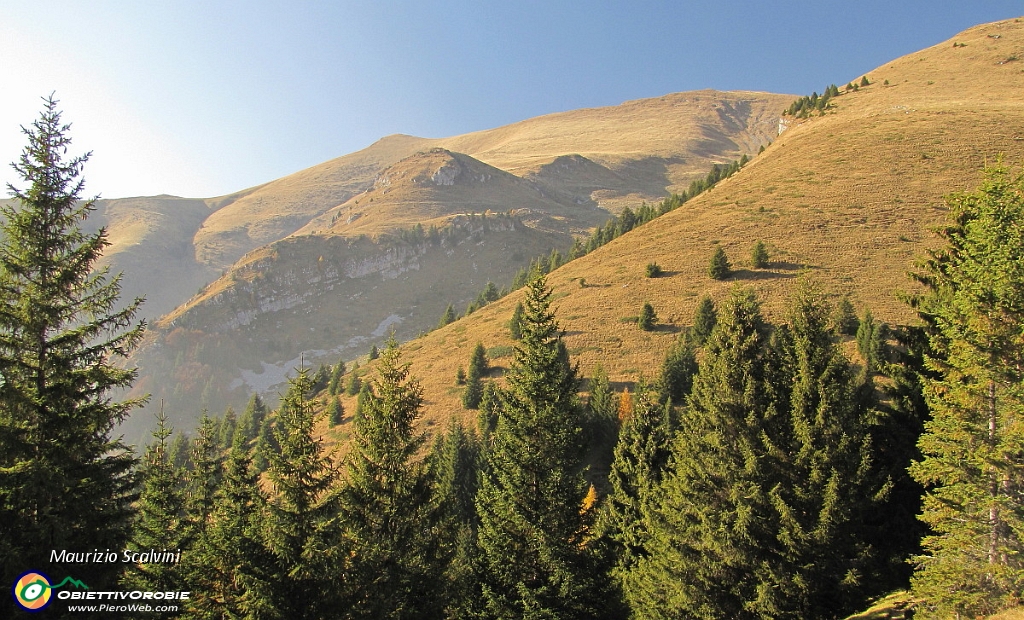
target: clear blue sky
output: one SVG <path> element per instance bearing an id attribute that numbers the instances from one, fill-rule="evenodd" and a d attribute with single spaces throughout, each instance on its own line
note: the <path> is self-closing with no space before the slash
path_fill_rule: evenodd
<path id="1" fill-rule="evenodd" d="M 392 132 L 437 138 L 492 127 L 543 114 L 703 88 L 809 94 L 833 82 L 843 84 L 892 59 L 942 41 L 975 24 L 1020 16 L 1024 10 L 1021 0 L 822 0 L 803 2 L 693 0 L 442 2 L 403 0 L 308 2 L 256 0 L 156 2 L 129 0 L 3 0 L 0 17 L 0 162 L 13 162 L 25 142 L 18 129 L 38 116 L 41 96 L 55 91 L 73 128 L 74 148 L 95 152 L 86 170 L 87 192 L 110 198 L 164 193 L 197 197 L 220 195 L 255 185 L 364 147 Z M 13 171 L 3 165 L 0 182 L 15 181 Z"/>

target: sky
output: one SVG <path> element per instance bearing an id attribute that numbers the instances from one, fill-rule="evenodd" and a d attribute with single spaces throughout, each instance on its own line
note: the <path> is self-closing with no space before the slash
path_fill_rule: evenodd
<path id="1" fill-rule="evenodd" d="M 365 147 L 391 133 L 440 138 L 499 126 L 540 115 L 697 89 L 752 90 L 803 95 L 852 80 L 893 59 L 943 41 L 976 24 L 1022 16 L 1024 5 L 1020 0 L 820 0 L 800 3 L 757 0 L 501 1 L 357 1 L 183 0 L 172 2 L 126 0 L 2 0 L 0 14 L 0 162 L 15 162 L 26 142 L 20 128 L 38 118 L 42 98 L 54 92 L 71 127 L 73 154 L 93 152 L 85 168 L 86 194 L 109 198 L 162 194 L 209 198 L 251 187 Z M 10 166 L 0 166 L 0 184 L 23 186 Z"/>

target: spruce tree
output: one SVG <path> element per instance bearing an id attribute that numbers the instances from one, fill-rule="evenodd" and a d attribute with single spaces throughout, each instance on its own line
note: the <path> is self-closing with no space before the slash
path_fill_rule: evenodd
<path id="1" fill-rule="evenodd" d="M 583 443 L 576 371 L 569 363 L 550 305 L 551 293 L 541 276 L 530 282 L 524 302 L 523 338 L 515 346 L 513 360 L 506 374 L 508 388 L 500 395 L 496 428 L 491 436 L 476 502 L 480 520 L 479 539 L 483 577 L 483 602 L 486 618 L 593 618 L 601 605 L 590 549 L 583 545 L 587 528 L 580 510 L 588 488 L 581 473 Z"/>
<path id="2" fill-rule="evenodd" d="M 250 618 L 275 617 L 279 613 L 268 594 L 271 590 L 270 581 L 273 574 L 274 559 L 264 544 L 261 530 L 267 499 L 260 485 L 259 474 L 252 463 L 250 447 L 242 434 L 236 434 L 234 442 L 223 463 L 222 482 L 217 490 L 209 527 L 198 543 L 202 558 L 188 583 L 193 595 L 184 608 L 191 618 Z"/>
<path id="3" fill-rule="evenodd" d="M 341 388 L 341 380 L 347 368 L 343 359 L 339 359 L 338 363 L 333 366 L 328 384 L 328 393 L 333 396 L 339 395 Z"/>
<path id="4" fill-rule="evenodd" d="M 267 414 L 267 408 L 258 394 L 253 394 L 250 398 L 239 420 L 236 430 L 236 436 L 240 434 L 248 445 L 254 442 L 259 435 L 264 420 Z"/>
<path id="5" fill-rule="evenodd" d="M 437 565 L 443 569 L 438 594 L 443 607 L 443 615 L 447 618 L 469 618 L 478 608 L 479 593 L 476 566 L 477 547 L 476 542 L 477 522 L 475 504 L 479 473 L 480 445 L 475 433 L 465 431 L 461 425 L 453 419 L 445 433 L 439 434 L 432 447 L 428 460 L 432 491 L 432 505 L 435 512 L 435 530 L 438 536 Z"/>
<path id="6" fill-rule="evenodd" d="M 764 479 L 769 463 L 763 443 L 771 410 L 763 375 L 768 362 L 766 326 L 753 293 L 736 288 L 723 306 L 719 321 L 706 348 L 706 356 L 696 377 L 682 424 L 672 449 L 673 468 L 659 491 L 658 502 L 648 512 L 645 551 L 624 577 L 624 593 L 636 618 L 702 617 L 741 618 L 759 617 L 750 608 L 764 608 L 772 596 L 771 589 L 762 590 L 758 585 L 767 581 L 764 542 L 772 536 L 775 527 L 769 494 L 774 484 Z"/>
<path id="7" fill-rule="evenodd" d="M 343 407 L 337 397 L 329 395 L 326 413 L 329 425 L 333 427 L 340 425 L 343 419 L 344 413 Z"/>
<path id="8" fill-rule="evenodd" d="M 355 364 L 349 373 L 349 377 L 345 385 L 345 394 L 349 396 L 355 396 L 360 393 L 362 385 L 360 378 L 357 372 L 359 366 Z"/>
<path id="9" fill-rule="evenodd" d="M 225 451 L 229 449 L 233 444 L 234 438 L 237 428 L 237 417 L 233 408 L 229 406 L 225 412 L 224 416 L 221 421 L 218 439 L 221 449 Z"/>
<path id="10" fill-rule="evenodd" d="M 439 321 L 438 328 L 443 327 L 455 321 L 456 317 L 454 309 L 452 304 L 448 304 L 442 316 Z"/>
<path id="11" fill-rule="evenodd" d="M 844 617 L 865 603 L 873 592 L 865 587 L 872 582 L 871 552 L 863 522 L 878 509 L 890 483 L 872 476 L 873 457 L 867 413 L 856 396 L 857 384 L 851 365 L 834 343 L 829 323 L 830 309 L 821 294 L 804 285 L 794 299 L 789 314 L 789 326 L 776 341 L 776 354 L 784 357 L 775 369 L 772 388 L 785 392 L 775 400 L 782 416 L 778 428 L 768 430 L 774 470 L 766 483 L 776 483 L 769 493 L 775 513 L 778 531 L 768 546 L 778 549 L 770 585 L 775 600 L 763 612 L 776 618 Z"/>
<path id="12" fill-rule="evenodd" d="M 660 406 L 645 390 L 637 394 L 635 413 L 623 425 L 616 443 L 608 480 L 611 491 L 603 504 L 598 518 L 597 529 L 602 541 L 614 559 L 613 580 L 619 585 L 633 569 L 639 558 L 647 556 L 645 542 L 648 536 L 648 513 L 657 497 L 656 490 L 665 473 L 669 461 L 672 432 L 666 407 Z"/>
<path id="13" fill-rule="evenodd" d="M 856 334 L 859 327 L 859 323 L 854 306 L 850 300 L 848 295 L 844 295 L 837 304 L 833 316 L 832 324 L 835 330 L 839 335 L 852 336 Z"/>
<path id="14" fill-rule="evenodd" d="M 720 245 L 716 247 L 711 259 L 708 270 L 708 276 L 715 280 L 723 280 L 727 278 L 731 275 L 731 268 L 726 253 Z"/>
<path id="15" fill-rule="evenodd" d="M 465 379 L 466 386 L 462 398 L 463 406 L 468 409 L 474 409 L 478 408 L 483 392 L 483 376 L 487 374 L 488 370 L 488 363 L 485 350 L 482 343 L 478 343 L 474 349 L 469 364 L 469 369 Z"/>
<path id="16" fill-rule="evenodd" d="M 689 394 L 692 387 L 693 379 L 697 371 L 696 349 L 691 336 L 687 333 L 676 340 L 665 356 L 661 369 L 659 382 L 663 394 L 663 398 L 674 404 L 682 405 Z"/>
<path id="17" fill-rule="evenodd" d="M 205 580 L 218 559 L 219 551 L 210 544 L 209 529 L 215 505 L 215 499 L 221 476 L 221 452 L 220 437 L 214 435 L 216 427 L 211 419 L 204 414 L 200 421 L 191 451 L 192 468 L 185 475 L 185 545 L 188 549 L 183 555 L 177 568 L 184 583 L 197 583 Z M 209 592 L 196 592 L 196 601 L 201 601 L 209 597 Z"/>
<path id="18" fill-rule="evenodd" d="M 768 266 L 769 262 L 769 257 L 767 249 L 763 241 L 758 240 L 751 249 L 751 264 L 754 269 L 762 269 Z"/>
<path id="19" fill-rule="evenodd" d="M 130 387 L 137 373 L 118 362 L 134 350 L 142 337 L 144 324 L 134 322 L 141 298 L 118 310 L 120 279 L 97 267 L 103 251 L 110 243 L 104 228 L 88 234 L 85 221 L 94 203 L 80 200 L 85 186 L 80 174 L 88 156 L 65 158 L 71 141 L 53 96 L 45 99 L 42 114 L 29 128 L 22 128 L 28 143 L 13 168 L 27 187 L 7 186 L 13 198 L 0 209 L 0 483 L 0 580 L 10 584 L 28 567 L 63 576 L 68 570 L 87 583 L 110 584 L 118 565 L 105 563 L 68 566 L 51 564 L 51 550 L 86 551 L 123 548 L 129 534 L 135 488 L 131 472 L 136 460 L 129 449 L 112 431 L 141 400 L 115 400 L 116 393 Z"/>
<path id="20" fill-rule="evenodd" d="M 611 450 L 614 446 L 619 424 L 616 414 L 616 409 L 614 401 L 614 394 L 611 389 L 608 376 L 602 365 L 598 364 L 590 381 L 586 410 L 587 422 L 586 426 L 590 439 L 591 452 L 587 460 L 591 462 L 603 463 L 607 465 Z"/>
<path id="21" fill-rule="evenodd" d="M 274 559 L 267 581 L 266 604 L 284 617 L 311 620 L 327 617 L 336 612 L 339 600 L 336 574 L 344 549 L 338 545 L 342 535 L 338 520 L 338 472 L 315 430 L 316 416 L 311 399 L 312 380 L 304 367 L 289 383 L 289 389 L 278 410 L 272 433 L 274 445 L 268 446 L 266 457 L 269 463 L 267 474 L 270 490 L 263 533 L 266 545 Z"/>
<path id="22" fill-rule="evenodd" d="M 172 432 L 166 423 L 166 418 L 161 407 L 157 417 L 157 426 L 153 433 L 154 441 L 148 446 L 140 467 L 141 490 L 137 505 L 137 514 L 128 548 L 140 550 L 156 549 L 178 550 L 185 546 L 188 534 L 188 527 L 185 514 L 184 475 L 169 459 L 167 439 Z M 140 563 L 127 565 L 121 582 L 126 588 L 143 591 L 176 591 L 186 588 L 176 563 Z"/>
<path id="23" fill-rule="evenodd" d="M 386 346 L 378 368 L 379 377 L 369 384 L 361 412 L 356 416 L 351 451 L 345 460 L 346 482 L 341 489 L 340 508 L 346 551 L 343 573 L 346 579 L 345 608 L 352 618 L 411 618 L 436 617 L 441 601 L 434 584 L 440 569 L 434 561 L 437 539 L 443 534 L 432 530 L 433 515 L 428 477 L 423 463 L 415 458 L 424 438 L 415 430 L 414 423 L 421 413 L 422 389 L 417 381 L 409 378 L 409 365 L 401 363 L 398 346 L 392 335 Z"/>
<path id="24" fill-rule="evenodd" d="M 710 297 L 704 296 L 699 302 L 695 312 L 694 324 L 691 330 L 695 345 L 703 345 L 710 336 L 717 322 L 717 312 L 714 303 Z"/>
<path id="25" fill-rule="evenodd" d="M 981 617 L 1018 604 L 1024 581 L 1021 559 L 1024 555 L 1024 507 L 1019 490 L 1024 484 L 1024 444 L 1021 413 L 1024 406 L 1024 209 L 1024 176 L 999 167 L 990 170 L 978 191 L 949 198 L 950 222 L 941 232 L 948 246 L 932 253 L 918 277 L 930 290 L 917 304 L 931 328 L 927 367 L 937 375 L 924 378 L 926 400 L 932 414 L 918 443 L 924 458 L 910 467 L 912 475 L 927 488 L 921 518 L 932 531 L 923 541 L 924 553 L 915 559 L 917 569 L 912 582 L 914 594 L 926 600 L 922 614 L 937 617 Z"/>
<path id="26" fill-rule="evenodd" d="M 511 338 L 514 340 L 520 340 L 522 335 L 522 325 L 524 308 L 523 307 L 522 302 L 518 302 L 515 308 L 509 323 L 509 327 Z"/>
<path id="27" fill-rule="evenodd" d="M 642 308 L 638 320 L 638 326 L 641 330 L 648 331 L 652 330 L 657 320 L 657 316 L 653 307 L 650 303 L 645 303 Z"/>

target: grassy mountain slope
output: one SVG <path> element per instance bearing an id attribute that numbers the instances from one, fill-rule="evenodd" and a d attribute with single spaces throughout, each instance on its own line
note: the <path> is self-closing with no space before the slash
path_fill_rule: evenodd
<path id="1" fill-rule="evenodd" d="M 873 84 L 834 99 L 834 108 L 824 116 L 794 122 L 767 150 L 736 175 L 678 209 L 553 272 L 548 280 L 558 298 L 554 305 L 571 353 L 585 375 L 600 361 L 614 382 L 631 382 L 655 374 L 670 343 L 691 318 L 699 298 L 706 293 L 720 301 L 736 283 L 756 288 L 769 315 L 778 318 L 802 273 L 833 294 L 849 294 L 859 310 L 871 308 L 877 318 L 892 322 L 912 321 L 914 316 L 895 297 L 896 291 L 913 289 L 906 275 L 920 255 L 938 243 L 931 230 L 944 220 L 943 195 L 976 186 L 985 163 L 992 164 L 1001 153 L 1007 165 L 1024 163 L 1024 62 L 1024 23 L 1014 20 L 974 27 L 941 44 L 886 64 L 866 74 Z M 478 341 L 493 351 L 499 375 L 511 343 L 504 325 L 520 295 L 514 294 L 472 315 L 406 345 L 405 356 L 426 389 L 426 426 L 436 425 L 453 415 L 471 418 L 475 413 L 462 410 L 453 378 Z M 711 281 L 705 274 L 714 245 L 724 246 L 737 272 L 726 282 Z M 632 321 L 645 301 L 653 304 L 660 318 L 658 330 L 641 332 Z M 772 265 L 762 271 L 749 268 L 749 249 L 758 238 L 769 246 Z M 657 261 L 666 272 L 665 278 L 645 278 L 644 265 Z M 859 80 L 860 76 L 837 76 L 838 80 Z"/>
<path id="2" fill-rule="evenodd" d="M 229 402 L 244 402 L 250 389 L 265 390 L 283 379 L 283 371 L 303 360 L 316 362 L 358 355 L 381 336 L 382 325 L 395 326 L 399 337 L 405 340 L 433 327 L 449 302 L 461 312 L 489 280 L 504 286 L 532 258 L 557 248 L 567 251 L 574 237 L 604 222 L 620 205 L 663 198 L 668 188 L 683 187 L 715 162 L 730 161 L 755 150 L 777 133 L 778 116 L 792 96 L 705 91 L 627 103 L 613 108 L 566 112 L 468 136 L 426 141 L 406 136 L 391 136 L 364 150 L 220 201 L 207 201 L 212 211 L 195 233 L 195 272 L 206 274 L 239 257 L 221 276 L 155 324 L 146 345 L 133 360 L 142 370 L 136 393 L 153 393 L 153 404 L 165 399 L 168 411 L 179 409 L 187 427 L 203 406 L 218 412 Z M 481 151 L 517 173 L 436 145 L 447 143 Z M 408 235 L 414 225 L 452 236 L 421 243 Z M 486 220 L 471 221 L 472 214 L 490 213 Z"/>
<path id="3" fill-rule="evenodd" d="M 792 99 L 787 95 L 701 91 L 623 103 L 618 106 L 578 110 L 543 116 L 495 129 L 442 139 L 426 139 L 400 135 L 390 136 L 364 149 L 269 183 L 216 211 L 195 235 L 197 260 L 220 269 L 230 266 L 246 252 L 291 234 L 317 216 L 372 187 L 375 178 L 383 169 L 415 153 L 437 147 L 465 154 L 520 176 L 563 155 L 579 153 L 626 176 L 632 182 L 626 193 L 605 196 L 606 208 L 616 209 L 622 199 L 654 198 L 706 171 L 712 161 L 737 158 L 741 154 L 755 152 L 775 131 L 779 111 Z"/>

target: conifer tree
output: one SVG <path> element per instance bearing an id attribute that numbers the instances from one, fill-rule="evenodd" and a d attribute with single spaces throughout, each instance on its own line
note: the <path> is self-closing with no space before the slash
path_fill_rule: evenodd
<path id="1" fill-rule="evenodd" d="M 832 322 L 835 330 L 838 334 L 849 336 L 854 336 L 857 332 L 859 327 L 859 323 L 854 306 L 850 300 L 848 295 L 844 295 L 837 304 L 834 313 Z"/>
<path id="2" fill-rule="evenodd" d="M 667 353 L 662 365 L 660 376 L 660 386 L 663 393 L 663 398 L 674 404 L 682 405 L 692 389 L 693 378 L 697 371 L 696 350 L 692 338 L 689 333 L 685 333 L 674 343 Z"/>
<path id="3" fill-rule="evenodd" d="M 829 322 L 830 309 L 821 294 L 805 285 L 798 293 L 789 312 L 789 327 L 777 341 L 775 354 L 784 356 L 779 367 L 773 369 L 772 389 L 785 392 L 775 400 L 785 423 L 768 431 L 773 440 L 769 447 L 775 461 L 770 479 L 776 484 L 769 493 L 779 526 L 772 545 L 781 550 L 770 585 L 776 598 L 763 612 L 776 617 L 810 618 L 846 615 L 864 603 L 870 594 L 882 594 L 865 590 L 872 567 L 864 520 L 876 511 L 888 488 L 888 482 L 871 476 L 873 455 L 866 413 L 856 397 L 857 384 L 851 365 L 833 342 Z M 781 409 L 788 402 L 788 411 Z"/>
<path id="4" fill-rule="evenodd" d="M 187 435 L 178 430 L 174 435 L 174 439 L 171 443 L 168 451 L 170 462 L 179 469 L 186 470 L 191 467 L 190 446 L 190 442 Z"/>
<path id="5" fill-rule="evenodd" d="M 613 393 L 611 389 L 608 376 L 602 365 L 598 364 L 590 381 L 586 412 L 587 422 L 586 427 L 589 431 L 592 451 L 588 461 L 593 462 L 595 458 L 600 462 L 605 462 L 615 442 L 619 424 Z"/>
<path id="6" fill-rule="evenodd" d="M 696 377 L 683 423 L 672 450 L 673 466 L 660 491 L 660 499 L 648 514 L 649 535 L 645 544 L 646 555 L 638 557 L 632 569 L 624 576 L 624 593 L 637 618 L 700 617 L 757 618 L 748 608 L 763 607 L 772 591 L 758 588 L 765 581 L 763 541 L 770 539 L 774 528 L 769 493 L 773 485 L 764 481 L 768 458 L 763 445 L 770 409 L 764 386 L 764 371 L 767 364 L 767 330 L 752 292 L 735 289 L 723 306 L 718 323 L 707 346 L 705 359 Z"/>
<path id="7" fill-rule="evenodd" d="M 932 414 L 918 443 L 924 458 L 911 467 L 911 474 L 927 488 L 921 518 L 932 530 L 923 542 L 924 553 L 915 559 L 917 569 L 912 582 L 914 594 L 926 600 L 922 614 L 931 617 L 981 617 L 1018 604 L 1024 581 L 1021 559 L 1024 555 L 1024 508 L 1020 493 L 1024 480 L 1024 444 L 1021 413 L 1024 409 L 1024 219 L 1024 174 L 1012 174 L 1001 166 L 990 170 L 978 191 L 949 198 L 950 222 L 941 232 L 948 246 L 931 254 L 918 278 L 931 289 L 917 304 L 932 329 L 927 366 L 938 376 L 925 378 L 925 395 Z"/>
<path id="8" fill-rule="evenodd" d="M 650 303 L 645 303 L 642 308 L 638 320 L 638 326 L 641 330 L 648 331 L 652 330 L 657 320 L 657 316 L 653 307 Z"/>
<path id="9" fill-rule="evenodd" d="M 328 384 L 328 393 L 333 396 L 340 394 L 341 384 L 341 379 L 345 373 L 346 367 L 345 363 L 343 359 L 339 359 L 338 363 L 333 366 Z"/>
<path id="10" fill-rule="evenodd" d="M 715 249 L 708 268 L 708 276 L 715 280 L 723 280 L 727 278 L 731 275 L 731 268 L 726 254 L 722 246 L 718 245 Z"/>
<path id="11" fill-rule="evenodd" d="M 864 317 L 860 322 L 856 334 L 856 340 L 859 351 L 865 362 L 865 373 L 869 376 L 877 371 L 879 365 L 883 360 L 884 343 L 888 332 L 888 325 L 875 321 L 870 310 L 866 310 Z"/>
<path id="12" fill-rule="evenodd" d="M 329 425 L 333 427 L 341 424 L 344 414 L 343 408 L 340 402 L 336 396 L 329 396 L 326 411 Z"/>
<path id="13" fill-rule="evenodd" d="M 104 228 L 90 234 L 83 229 L 94 202 L 81 200 L 85 182 L 79 177 L 89 154 L 68 159 L 69 131 L 52 96 L 44 100 L 42 115 L 28 128 L 22 128 L 28 142 L 13 169 L 28 187 L 8 186 L 13 200 L 0 207 L 0 486 L 0 579 L 10 584 L 29 566 L 55 575 L 69 569 L 51 563 L 50 550 L 122 549 L 129 534 L 135 488 L 131 473 L 136 458 L 112 431 L 141 400 L 115 401 L 114 392 L 130 387 L 137 373 L 117 363 L 135 349 L 142 336 L 145 324 L 134 322 L 141 298 L 117 310 L 121 280 L 96 267 L 109 242 Z M 109 583 L 118 567 L 105 562 L 70 568 L 84 582 Z"/>
<path id="14" fill-rule="evenodd" d="M 482 447 L 487 445 L 487 439 L 496 427 L 497 421 L 497 409 L 499 405 L 499 397 L 498 390 L 493 382 L 487 382 L 484 386 L 483 393 L 478 411 L 477 422 L 477 429 L 481 437 Z"/>
<path id="15" fill-rule="evenodd" d="M 345 385 L 345 394 L 349 396 L 355 396 L 360 393 L 362 383 L 357 372 L 358 368 L 358 364 L 355 364 L 349 373 L 349 377 Z"/>
<path id="16" fill-rule="evenodd" d="M 672 432 L 666 409 L 655 402 L 646 391 L 638 392 L 634 413 L 623 425 L 616 443 L 608 480 L 611 491 L 603 504 L 598 518 L 597 531 L 614 558 L 613 579 L 618 585 L 632 571 L 638 559 L 647 555 L 644 545 L 648 535 L 647 515 L 656 496 L 656 490 L 668 465 Z"/>
<path id="17" fill-rule="evenodd" d="M 267 408 L 258 394 L 253 394 L 250 398 L 242 415 L 239 420 L 236 430 L 236 435 L 241 435 L 246 443 L 249 444 L 256 440 L 267 414 Z"/>
<path id="18" fill-rule="evenodd" d="M 371 347 L 368 353 L 368 359 L 371 361 L 378 359 L 379 355 L 379 349 L 375 344 L 370 346 Z"/>
<path id="19" fill-rule="evenodd" d="M 218 429 L 212 420 L 204 412 L 191 447 L 192 468 L 185 474 L 184 537 L 183 545 L 187 548 L 177 567 L 183 583 L 196 583 L 204 580 L 217 560 L 219 550 L 210 545 L 209 529 L 215 505 L 215 497 L 221 478 L 221 437 L 216 435 Z M 197 592 L 197 599 L 205 599 L 209 592 Z"/>
<path id="20" fill-rule="evenodd" d="M 463 394 L 462 399 L 463 406 L 468 409 L 477 409 L 483 394 L 483 377 L 488 371 L 488 363 L 485 350 L 482 343 L 478 343 L 474 349 L 470 359 L 469 368 L 466 378 L 466 387 Z"/>
<path id="21" fill-rule="evenodd" d="M 704 296 L 699 303 L 696 309 L 694 319 L 694 324 L 691 331 L 695 344 L 699 346 L 704 344 L 710 336 L 717 322 L 717 312 L 714 303 L 710 297 Z"/>
<path id="22" fill-rule="evenodd" d="M 355 418 L 355 432 L 345 466 L 347 477 L 340 494 L 340 510 L 347 552 L 343 572 L 347 581 L 345 607 L 353 618 L 410 618 L 437 617 L 440 600 L 434 584 L 440 569 L 434 561 L 437 538 L 442 534 L 431 530 L 433 515 L 428 477 L 424 465 L 415 458 L 424 438 L 414 430 L 414 422 L 420 415 L 422 389 L 417 381 L 408 377 L 409 365 L 401 363 L 398 346 L 392 335 L 386 346 L 378 368 L 379 377 L 367 385 L 366 397 L 361 411 Z"/>
<path id="23" fill-rule="evenodd" d="M 758 240 L 751 249 L 751 264 L 754 269 L 762 269 L 768 266 L 769 262 L 769 257 L 767 249 L 763 241 Z"/>
<path id="24" fill-rule="evenodd" d="M 476 538 L 477 524 L 475 498 L 478 485 L 480 446 L 476 434 L 465 430 L 454 418 L 445 433 L 439 435 L 432 447 L 428 460 L 432 491 L 432 508 L 435 512 L 435 531 L 438 538 L 437 564 L 443 569 L 439 594 L 445 618 L 470 617 L 478 608 L 479 593 L 476 566 Z"/>
<path id="25" fill-rule="evenodd" d="M 157 417 L 157 426 L 153 434 L 154 440 L 147 449 L 140 467 L 141 490 L 137 505 L 137 515 L 129 547 L 134 549 L 181 550 L 187 538 L 183 473 L 169 460 L 167 439 L 172 432 L 166 423 L 166 418 L 161 407 Z M 174 591 L 182 589 L 183 582 L 176 563 L 140 563 L 126 566 L 121 581 L 123 586 L 134 590 L 149 591 Z"/>
<path id="26" fill-rule="evenodd" d="M 479 541 L 483 574 L 483 601 L 486 618 L 593 618 L 601 603 L 590 551 L 583 543 L 587 527 L 580 510 L 588 488 L 580 471 L 583 448 L 580 406 L 578 402 L 576 370 L 569 364 L 550 305 L 551 293 L 541 276 L 530 282 L 524 303 L 523 336 L 514 349 L 514 357 L 506 375 L 508 387 L 501 395 L 496 428 L 491 435 L 476 503 L 480 520 Z"/>
<path id="27" fill-rule="evenodd" d="M 456 317 L 454 309 L 452 304 L 448 304 L 439 322 L 438 327 L 443 327 L 455 321 Z"/>
<path id="28" fill-rule="evenodd" d="M 284 617 L 311 620 L 329 616 L 338 609 L 337 568 L 344 550 L 338 545 L 342 535 L 338 520 L 338 472 L 315 432 L 316 417 L 311 399 L 312 380 L 304 367 L 289 383 L 289 389 L 281 403 L 272 432 L 274 443 L 267 451 L 268 468 L 267 475 L 271 489 L 263 532 L 266 545 L 274 559 L 272 572 L 267 579 L 266 604 Z"/>
<path id="29" fill-rule="evenodd" d="M 229 406 L 225 412 L 224 416 L 221 421 L 218 439 L 221 449 L 226 451 L 233 445 L 234 435 L 237 429 L 237 417 L 233 408 Z"/>
<path id="30" fill-rule="evenodd" d="M 262 421 L 254 447 L 253 463 L 259 473 L 264 473 L 269 465 L 269 454 L 277 449 L 277 443 L 275 438 L 274 425 L 274 420 L 270 415 L 266 415 Z"/>
<path id="31" fill-rule="evenodd" d="M 522 324 L 524 308 L 521 302 L 518 302 L 515 308 L 509 323 L 510 335 L 513 340 L 520 340 L 522 335 Z"/>
<path id="32" fill-rule="evenodd" d="M 270 581 L 273 575 L 274 558 L 264 544 L 261 531 L 267 498 L 260 485 L 259 474 L 252 463 L 250 447 L 243 434 L 238 432 L 223 464 L 222 483 L 217 489 L 210 525 L 198 545 L 202 559 L 188 584 L 193 594 L 186 606 L 187 613 L 196 618 L 248 618 L 275 617 L 278 613 L 268 595 L 271 590 Z"/>

